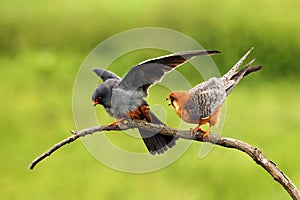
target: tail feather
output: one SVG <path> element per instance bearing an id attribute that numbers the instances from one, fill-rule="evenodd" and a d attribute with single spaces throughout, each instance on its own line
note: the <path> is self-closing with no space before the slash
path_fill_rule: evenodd
<path id="1" fill-rule="evenodd" d="M 238 70 L 239 68 L 246 59 L 253 49 L 253 46 L 234 66 L 221 78 L 225 87 L 226 91 L 226 95 L 228 96 L 229 94 L 233 89 L 240 81 L 243 77 L 253 72 L 260 70 L 263 67 L 261 66 L 257 66 L 250 68 L 253 63 L 254 63 L 255 59 L 253 59 L 244 67 L 239 71 Z"/>
<path id="2" fill-rule="evenodd" d="M 238 69 L 246 59 L 253 49 L 255 47 L 252 47 L 237 63 L 225 74 L 222 78 L 228 81 L 229 80 L 230 80 L 233 75 L 236 74 Z"/>
<path id="3" fill-rule="evenodd" d="M 165 152 L 169 148 L 173 147 L 175 145 L 175 141 L 179 138 L 176 137 L 163 135 L 147 130 L 140 128 L 138 129 L 149 152 L 153 155 L 157 154 L 161 154 Z M 150 110 L 150 115 L 152 119 L 152 123 L 157 124 L 164 124 L 153 114 Z"/>
<path id="4" fill-rule="evenodd" d="M 250 67 L 254 60 L 253 60 L 249 63 L 237 73 L 233 76 L 231 77 L 231 81 L 235 82 L 230 87 L 226 88 L 226 95 L 228 96 L 229 94 L 240 81 L 241 79 L 249 74 L 260 70 L 262 67 L 261 65 L 257 66 L 255 66 L 251 68 Z"/>
<path id="5" fill-rule="evenodd" d="M 244 75 L 244 77 L 253 72 L 259 71 L 263 66 L 261 65 L 257 66 L 255 66 L 251 68 L 248 69 Z M 232 78 L 234 78 L 233 76 Z"/>
<path id="6" fill-rule="evenodd" d="M 255 60 L 254 58 L 253 60 L 250 61 L 252 62 L 250 62 L 243 68 L 237 73 L 231 77 L 230 78 L 230 83 L 232 84 L 228 85 L 225 85 L 227 97 L 229 94 L 233 89 L 240 81 L 246 72 L 250 67 L 251 65 Z M 234 80 L 233 78 L 234 76 Z"/>

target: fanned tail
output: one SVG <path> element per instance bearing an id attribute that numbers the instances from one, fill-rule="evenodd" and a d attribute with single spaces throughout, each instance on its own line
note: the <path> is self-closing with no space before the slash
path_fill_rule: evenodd
<path id="1" fill-rule="evenodd" d="M 138 128 L 139 131 L 148 150 L 152 155 L 158 154 L 162 154 L 163 153 L 175 145 L 175 141 L 178 139 L 177 137 L 162 135 L 155 132 L 154 132 L 140 128 Z M 164 124 L 153 114 L 150 110 L 150 115 L 152 119 L 152 123 L 157 124 Z"/>

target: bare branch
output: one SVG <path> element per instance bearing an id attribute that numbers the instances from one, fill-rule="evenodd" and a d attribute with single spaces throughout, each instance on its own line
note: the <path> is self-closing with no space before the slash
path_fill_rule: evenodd
<path id="1" fill-rule="evenodd" d="M 194 140 L 199 142 L 207 142 L 218 145 L 223 147 L 236 149 L 240 151 L 244 152 L 252 158 L 256 163 L 264 168 L 276 181 L 280 183 L 293 199 L 300 200 L 300 192 L 290 178 L 281 170 L 277 166 L 274 162 L 266 158 L 259 149 L 248 144 L 242 141 L 230 138 L 224 137 L 219 136 L 214 134 L 210 134 L 210 140 L 206 136 L 205 141 L 202 138 L 203 134 L 199 132 L 192 136 L 190 131 L 183 130 L 179 130 L 162 125 L 153 124 L 143 121 L 139 120 L 135 120 L 130 124 L 123 124 L 111 126 L 98 126 L 89 128 L 79 131 L 70 131 L 73 135 L 63 140 L 56 144 L 51 148 L 47 151 L 38 157 L 30 164 L 29 168 L 32 169 L 41 161 L 50 155 L 61 147 L 74 141 L 81 137 L 95 133 L 95 132 L 110 131 L 115 130 L 113 131 L 128 130 L 126 129 L 141 127 L 145 129 L 157 132 L 164 135 L 170 135 L 181 138 L 189 140 Z"/>
<path id="2" fill-rule="evenodd" d="M 49 156 L 61 147 L 74 141 L 81 137 L 83 137 L 87 135 L 90 135 L 96 132 L 106 131 L 117 130 L 122 130 L 118 127 L 120 126 L 97 126 L 89 128 L 79 131 L 74 131 L 72 130 L 70 131 L 73 135 L 63 140 L 56 144 L 47 151 L 42 154 L 30 163 L 29 169 L 33 169 L 38 163 L 44 159 Z M 129 128 L 128 126 L 127 130 Z"/>

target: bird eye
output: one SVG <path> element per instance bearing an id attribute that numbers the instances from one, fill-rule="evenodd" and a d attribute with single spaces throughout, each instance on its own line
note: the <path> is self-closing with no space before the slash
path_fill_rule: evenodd
<path id="1" fill-rule="evenodd" d="M 171 103 L 172 102 L 176 99 L 172 96 L 170 98 Z"/>

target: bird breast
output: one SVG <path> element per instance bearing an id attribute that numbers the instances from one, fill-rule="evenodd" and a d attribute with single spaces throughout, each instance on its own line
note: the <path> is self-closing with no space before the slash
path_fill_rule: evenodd
<path id="1" fill-rule="evenodd" d="M 112 92 L 111 102 L 111 106 L 110 111 L 115 118 L 121 118 L 125 116 L 130 112 L 128 111 L 134 111 L 143 104 L 144 100 L 143 99 L 143 91 L 133 90 L 124 90 L 120 88 L 114 88 Z"/>
<path id="2" fill-rule="evenodd" d="M 211 116 L 217 109 L 220 105 L 222 105 L 225 100 L 226 96 L 226 93 L 225 88 L 221 79 L 217 78 L 213 77 L 215 78 L 210 78 L 209 80 L 198 85 L 189 91 L 190 95 L 190 99 L 187 104 L 185 108 L 189 114 L 190 121 L 197 121 L 197 123 L 202 119 Z"/>

